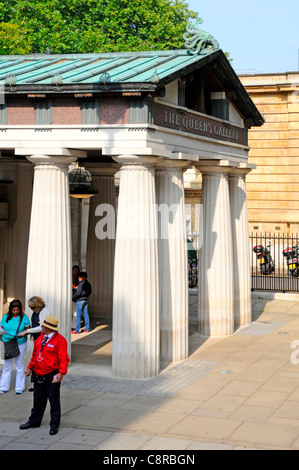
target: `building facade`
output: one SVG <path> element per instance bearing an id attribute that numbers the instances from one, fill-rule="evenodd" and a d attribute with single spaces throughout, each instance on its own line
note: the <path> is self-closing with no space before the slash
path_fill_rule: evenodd
<path id="1" fill-rule="evenodd" d="M 250 231 L 260 233 L 282 233 L 291 235 L 299 232 L 299 73 L 293 73 L 245 75 L 240 76 L 240 79 L 265 120 L 265 124 L 260 128 L 252 128 L 249 132 L 249 161 L 257 166 L 247 177 L 247 187 L 249 222 Z"/>
<path id="2" fill-rule="evenodd" d="M 184 172 L 195 167 L 202 177 L 203 235 L 199 276 L 198 331 L 205 336 L 223 336 L 232 334 L 237 326 L 250 324 L 251 314 L 247 207 L 245 176 L 254 167 L 248 163 L 248 127 L 263 125 L 263 119 L 221 50 L 212 42 L 196 50 L 62 56 L 44 55 L 38 56 L 0 57 L 0 81 L 5 93 L 5 101 L 0 107 L 0 185 L 2 201 L 0 286 L 2 305 L 18 296 L 25 304 L 30 296 L 38 295 L 44 298 L 51 312 L 59 318 L 62 332 L 70 343 L 72 306 L 71 299 L 72 239 L 69 170 L 76 161 L 89 170 L 97 193 L 89 202 L 86 266 L 93 287 L 92 316 L 113 315 L 112 373 L 117 377 L 144 378 L 158 375 L 161 362 L 179 361 L 188 357 L 188 303 L 184 179 Z M 114 177 L 117 172 L 120 178 L 117 212 Z"/>

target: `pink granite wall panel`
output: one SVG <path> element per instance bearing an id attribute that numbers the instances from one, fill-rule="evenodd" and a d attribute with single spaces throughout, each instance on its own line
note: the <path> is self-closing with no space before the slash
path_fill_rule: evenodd
<path id="1" fill-rule="evenodd" d="M 35 125 L 35 113 L 34 102 L 26 97 L 18 97 L 16 98 L 10 98 L 7 103 L 8 107 L 7 120 L 8 125 Z"/>

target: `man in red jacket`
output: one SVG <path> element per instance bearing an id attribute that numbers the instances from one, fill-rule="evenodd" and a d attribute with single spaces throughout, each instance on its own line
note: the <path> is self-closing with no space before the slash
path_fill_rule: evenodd
<path id="1" fill-rule="evenodd" d="M 50 413 L 51 417 L 50 424 L 50 435 L 57 434 L 60 423 L 61 416 L 60 393 L 60 387 L 63 376 L 67 373 L 68 365 L 70 361 L 67 350 L 67 341 L 58 331 L 58 319 L 53 316 L 48 316 L 44 321 L 40 323 L 42 327 L 42 333 L 39 338 L 35 341 L 33 353 L 25 375 L 29 376 L 32 372 L 34 381 L 34 387 L 33 406 L 30 417 L 27 423 L 20 425 L 20 429 L 26 429 L 40 427 L 47 403 L 48 398 L 51 406 Z"/>

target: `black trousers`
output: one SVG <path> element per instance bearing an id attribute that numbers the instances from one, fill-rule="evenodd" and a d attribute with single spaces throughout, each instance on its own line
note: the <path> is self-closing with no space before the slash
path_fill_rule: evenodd
<path id="1" fill-rule="evenodd" d="M 59 427 L 61 418 L 60 390 L 61 383 L 51 383 L 49 380 L 44 383 L 39 383 L 35 380 L 34 385 L 33 402 L 33 406 L 29 420 L 30 423 L 35 426 L 40 426 L 42 421 L 43 417 L 47 404 L 47 400 L 49 400 L 50 406 L 50 428 L 54 429 Z"/>

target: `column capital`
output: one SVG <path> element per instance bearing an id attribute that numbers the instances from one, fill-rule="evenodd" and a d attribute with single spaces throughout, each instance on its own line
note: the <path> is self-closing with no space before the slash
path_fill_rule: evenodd
<path id="1" fill-rule="evenodd" d="M 91 172 L 92 176 L 99 176 L 97 177 L 106 176 L 113 176 L 118 172 L 120 168 L 119 164 L 115 163 L 104 163 L 86 162 L 85 164 L 84 162 L 84 167 L 89 171 Z"/>
<path id="2" fill-rule="evenodd" d="M 39 165 L 44 165 L 50 167 L 50 166 L 59 167 L 59 166 L 63 167 L 67 167 L 73 163 L 77 160 L 77 157 L 71 156 L 53 156 L 38 154 L 33 154 L 35 155 L 26 156 L 27 160 L 29 161 L 36 166 Z"/>
<path id="3" fill-rule="evenodd" d="M 242 163 L 230 160 L 222 160 L 202 159 L 197 162 L 193 162 L 193 166 L 198 170 L 203 173 L 208 174 L 206 173 L 213 174 L 226 174 L 234 176 L 245 174 L 245 175 L 252 170 L 256 168 L 256 165 L 252 165 L 247 163 Z"/>
<path id="4" fill-rule="evenodd" d="M 121 165 L 131 165 L 154 166 L 156 161 L 157 161 L 157 157 L 155 156 L 142 156 L 130 154 L 122 154 L 111 158 L 115 161 Z"/>
<path id="5" fill-rule="evenodd" d="M 129 147 L 125 149 L 117 147 L 102 147 L 102 155 L 106 156 L 110 156 L 113 158 L 118 158 L 118 156 L 123 155 L 124 150 L 127 155 L 133 155 L 143 157 L 151 157 L 159 158 L 164 157 L 171 158 L 172 154 L 170 150 L 164 148 L 144 147 L 140 147 L 134 146 L 136 147 Z"/>
<path id="6" fill-rule="evenodd" d="M 239 166 L 232 168 L 229 176 L 232 177 L 244 177 L 250 172 L 257 167 L 253 164 L 249 164 L 243 163 L 245 164 L 239 164 Z"/>
<path id="7" fill-rule="evenodd" d="M 182 160 L 177 159 L 159 158 L 156 163 L 155 167 L 157 171 L 181 171 L 183 172 L 187 170 L 187 169 L 190 165 L 190 161 Z"/>
<path id="8" fill-rule="evenodd" d="M 85 151 L 75 149 L 71 149 L 63 147 L 15 147 L 15 155 L 25 156 L 28 157 L 32 155 L 42 155 L 58 157 L 68 157 L 83 158 L 87 158 L 87 152 Z"/>
<path id="9" fill-rule="evenodd" d="M 221 160 L 203 159 L 193 163 L 193 166 L 198 170 L 203 173 L 218 174 L 226 174 L 230 173 L 232 169 L 232 168 L 237 164 L 233 162 L 228 160 Z"/>

